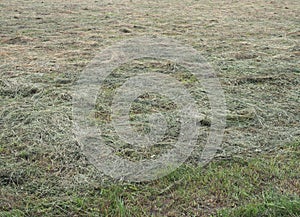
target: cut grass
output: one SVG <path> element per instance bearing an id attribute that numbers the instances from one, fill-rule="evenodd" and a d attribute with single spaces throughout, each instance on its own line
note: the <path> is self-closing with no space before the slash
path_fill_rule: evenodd
<path id="1" fill-rule="evenodd" d="M 292 141 L 299 137 L 300 122 L 299 91 L 299 4 L 296 0 L 258 1 L 224 1 L 166 0 L 160 1 L 102 0 L 69 1 L 41 0 L 23 1 L 11 0 L 1 2 L 0 13 L 0 165 L 0 216 L 171 216 L 248 215 L 284 215 L 299 216 L 298 204 L 300 192 L 299 143 L 281 147 L 287 141 Z M 130 184 L 126 183 L 115 183 L 96 170 L 85 158 L 72 135 L 72 102 L 71 89 L 78 76 L 96 54 L 106 47 L 122 40 L 147 35 L 167 36 L 192 46 L 206 57 L 218 75 L 226 95 L 228 115 L 221 156 L 203 168 L 196 168 L 186 164 L 165 178 L 149 183 Z M 140 73 L 146 64 L 148 69 L 174 72 L 171 64 L 152 65 L 151 60 L 148 65 L 144 62 L 117 69 L 120 74 Z M 201 92 L 192 87 L 193 79 L 178 73 L 176 77 L 189 88 L 202 107 L 209 104 Z M 104 121 L 109 118 L 104 107 L 98 118 Z M 139 153 L 128 158 L 151 157 L 154 151 L 150 150 L 151 154 L 143 156 Z M 201 123 L 207 128 L 211 125 L 208 117 Z M 104 97 L 99 96 L 99 106 L 105 106 Z M 133 110 L 146 109 L 137 103 Z M 141 118 L 133 113 L 132 120 Z M 198 157 L 191 156 L 190 163 Z M 121 150 L 120 155 L 129 155 Z M 173 106 L 167 103 L 165 108 Z"/>
<path id="2" fill-rule="evenodd" d="M 4 187 L 9 191 L 1 193 L 8 196 L 15 192 L 23 193 L 18 202 L 12 206 L 1 206 L 0 216 L 130 216 L 206 216 L 210 215 L 223 216 L 300 216 L 299 206 L 300 178 L 299 167 L 300 143 L 298 142 L 278 149 L 271 153 L 244 158 L 218 159 L 210 163 L 206 168 L 183 166 L 169 175 L 159 180 L 148 183 L 140 183 L 134 184 L 130 183 L 116 184 L 109 183 L 103 184 L 83 185 L 73 189 L 52 188 L 52 192 L 42 194 L 35 190 L 30 194 L 24 194 L 29 186 L 18 184 L 11 184 Z M 23 188 L 23 192 L 19 190 L 18 186 Z M 8 204 L 12 204 L 8 201 L 4 200 Z"/>

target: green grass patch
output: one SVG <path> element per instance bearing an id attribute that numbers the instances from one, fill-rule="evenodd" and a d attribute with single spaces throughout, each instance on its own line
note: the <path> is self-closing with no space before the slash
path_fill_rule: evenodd
<path id="1" fill-rule="evenodd" d="M 246 204 L 245 206 L 241 206 L 234 209 L 226 209 L 219 212 L 217 216 L 230 217 L 253 217 L 257 216 L 272 217 L 274 216 L 279 217 L 283 217 L 288 216 L 293 217 L 300 216 L 300 200 L 299 196 L 281 195 L 272 191 L 266 192 L 260 196 L 256 202 Z"/>
<path id="2" fill-rule="evenodd" d="M 163 178 L 152 182 L 144 183 L 111 183 L 78 185 L 72 188 L 55 186 L 56 181 L 54 176 L 46 182 L 43 177 L 35 180 L 35 190 L 31 189 L 33 185 L 25 182 L 20 184 L 7 181 L 1 186 L 2 192 L 7 190 L 6 198 L 13 198 L 14 203 L 4 200 L 6 204 L 11 204 L 11 208 L 7 206 L 1 206 L 0 216 L 57 216 L 61 215 L 74 216 L 99 216 L 99 212 L 103 216 L 178 216 L 182 215 L 195 216 L 300 216 L 299 206 L 300 200 L 298 195 L 300 191 L 299 172 L 299 160 L 300 148 L 299 144 L 292 143 L 267 154 L 261 154 L 247 158 L 235 157 L 228 159 L 217 159 L 210 163 L 204 168 L 185 165 Z M 8 174 L 6 179 L 10 180 Z"/>

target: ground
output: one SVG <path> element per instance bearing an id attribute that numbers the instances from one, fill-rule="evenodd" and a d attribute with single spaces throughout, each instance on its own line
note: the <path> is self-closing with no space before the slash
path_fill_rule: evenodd
<path id="1" fill-rule="evenodd" d="M 211 215 L 232 216 L 300 216 L 299 152 L 300 118 L 299 66 L 300 46 L 299 1 L 228 1 L 173 0 L 153 1 L 138 0 L 102 1 L 57 1 L 53 0 L 33 1 L 11 1 L 0 1 L 0 57 L 0 203 L 0 216 L 207 216 Z M 103 49 L 120 41 L 139 36 L 162 36 L 172 38 L 192 47 L 201 53 L 217 74 L 225 94 L 227 111 L 224 139 L 215 159 L 204 167 L 196 167 L 195 160 L 201 150 L 202 140 L 198 141 L 199 147 L 182 167 L 163 179 L 145 183 L 122 183 L 111 180 L 95 168 L 82 153 L 79 145 L 72 131 L 72 88 L 81 73 L 92 59 Z M 192 91 L 206 118 L 200 121 L 204 132 L 210 129 L 210 118 L 205 96 L 195 81 L 182 69 L 169 62 L 150 60 L 141 60 L 119 68 L 114 75 L 151 70 L 172 73 Z M 119 155 L 136 161 L 141 155 L 146 158 L 160 152 L 159 148 L 143 151 L 131 151 L 124 145 L 115 152 Z M 109 120 L 108 101 L 100 97 L 97 102 L 96 120 L 100 126 Z M 132 120 L 137 121 L 138 115 L 150 108 L 136 103 L 132 113 Z M 158 109 L 164 109 L 172 114 L 173 104 L 163 100 L 158 100 Z M 122 82 L 110 79 L 102 91 L 108 99 L 113 90 L 111 81 Z M 143 101 L 151 101 L 157 96 L 142 96 Z M 114 135 L 107 135 L 107 139 L 115 144 Z"/>

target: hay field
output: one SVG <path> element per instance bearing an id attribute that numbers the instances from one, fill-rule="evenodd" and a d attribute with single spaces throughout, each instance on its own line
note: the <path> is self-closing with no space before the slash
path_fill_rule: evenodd
<path id="1" fill-rule="evenodd" d="M 47 0 L 19 1 L 0 1 L 0 193 L 0 216 L 203 216 L 216 215 L 223 208 L 245 207 L 249 203 L 264 203 L 265 198 L 282 202 L 292 210 L 299 205 L 299 147 L 300 125 L 300 16 L 300 6 L 297 0 L 277 1 L 191 0 L 179 1 L 175 0 L 151 1 L 140 0 L 68 1 Z M 178 40 L 198 50 L 209 62 L 218 76 L 225 94 L 227 109 L 227 124 L 222 145 L 214 161 L 202 170 L 193 164 L 201 149 L 195 151 L 182 168 L 163 179 L 149 183 L 131 184 L 120 184 L 110 179 L 93 167 L 82 153 L 72 130 L 72 88 L 80 74 L 97 53 L 109 46 L 120 41 L 139 36 L 163 36 Z M 140 71 L 147 70 L 170 72 L 174 71 L 174 65 L 164 62 L 146 60 L 132 63 L 115 72 L 123 75 L 132 70 Z M 116 151 L 119 155 L 133 160 L 159 153 L 159 149 L 128 151 L 128 147 L 123 147 Z M 104 98 L 98 101 L 98 112 L 95 118 L 100 124 L 107 119 L 107 112 L 100 110 L 101 105 L 107 105 Z M 203 107 L 205 115 L 208 110 L 204 96 L 195 94 L 197 102 Z M 172 104 L 160 100 L 160 109 L 173 110 Z M 178 80 L 191 84 L 192 79 L 181 74 L 179 68 Z M 202 127 L 208 131 L 210 122 L 209 118 L 202 121 Z M 108 84 L 105 94 L 110 98 L 111 90 Z M 300 211 L 295 208 L 294 216 L 300 215 Z M 114 142 L 114 134 L 106 139 Z M 137 103 L 136 110 L 140 108 Z"/>

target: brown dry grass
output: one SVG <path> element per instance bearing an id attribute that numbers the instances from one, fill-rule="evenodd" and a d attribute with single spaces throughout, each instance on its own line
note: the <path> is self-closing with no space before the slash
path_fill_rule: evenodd
<path id="1" fill-rule="evenodd" d="M 297 0 L 262 1 L 236 1 L 232 0 L 222 1 L 177 0 L 151 1 L 140 0 L 100 1 L 89 0 L 81 1 L 56 1 L 52 0 L 34 1 L 20 1 L 13 0 L 0 2 L 0 129 L 0 177 L 1 183 L 0 200 L 0 210 L 10 210 L 32 200 L 58 195 L 58 192 L 80 189 L 84 192 L 84 185 L 93 186 L 103 182 L 104 177 L 93 168 L 82 155 L 72 134 L 71 94 L 72 86 L 80 73 L 96 53 L 120 40 L 143 35 L 163 35 L 179 40 L 199 50 L 212 65 L 218 74 L 226 95 L 228 114 L 227 126 L 220 156 L 237 155 L 245 156 L 245 153 L 268 152 L 287 142 L 296 140 L 300 134 L 300 94 L 299 57 L 300 47 L 299 4 Z M 63 207 L 63 204 L 55 205 L 55 198 L 42 208 Z M 176 208 L 170 207 L 168 212 L 178 214 Z M 34 210 L 35 216 L 43 215 Z M 20 203 L 21 198 L 27 198 L 25 202 Z M 199 203 L 190 205 L 199 208 Z M 297 181 L 295 189 L 300 190 Z M 167 199 L 167 204 L 174 199 Z"/>

